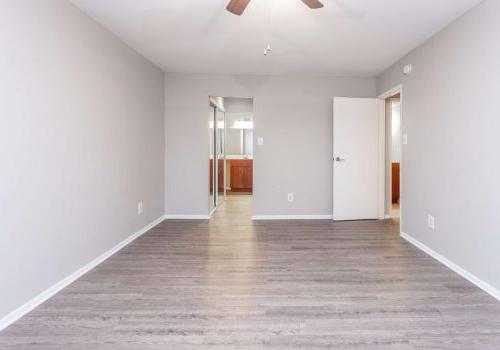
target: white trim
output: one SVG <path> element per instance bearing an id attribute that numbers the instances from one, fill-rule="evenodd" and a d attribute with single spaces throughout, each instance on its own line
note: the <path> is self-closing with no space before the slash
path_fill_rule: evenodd
<path id="1" fill-rule="evenodd" d="M 475 276 L 458 265 L 454 263 L 435 251 L 416 239 L 405 233 L 401 231 L 401 237 L 435 259 L 455 272 L 481 289 L 495 298 L 500 301 L 500 290 L 499 290 Z"/>
<path id="2" fill-rule="evenodd" d="M 394 217 L 390 214 L 385 214 L 384 217 L 384 219 L 391 219 Z"/>
<path id="3" fill-rule="evenodd" d="M 379 99 L 385 99 L 394 95 L 398 93 L 398 92 L 401 93 L 404 85 L 400 84 L 383 93 L 378 96 Z"/>
<path id="4" fill-rule="evenodd" d="M 50 287 L 32 299 L 0 319 L 0 331 L 12 324 L 63 289 L 88 272 L 122 249 L 133 241 L 138 238 L 151 229 L 164 221 L 165 217 L 162 216 L 119 243 L 112 248 L 63 279 Z"/>
<path id="5" fill-rule="evenodd" d="M 165 215 L 165 217 L 166 220 L 206 220 L 210 219 L 210 215 L 184 215 L 169 214 Z"/>
<path id="6" fill-rule="evenodd" d="M 333 219 L 333 215 L 254 215 L 256 216 L 252 216 L 252 220 L 256 221 L 265 220 L 331 220 Z"/>
<path id="7" fill-rule="evenodd" d="M 224 106 L 220 105 L 216 99 L 217 98 L 220 96 L 209 96 L 209 104 L 211 104 L 216 107 L 223 111 L 225 114 L 225 110 Z"/>

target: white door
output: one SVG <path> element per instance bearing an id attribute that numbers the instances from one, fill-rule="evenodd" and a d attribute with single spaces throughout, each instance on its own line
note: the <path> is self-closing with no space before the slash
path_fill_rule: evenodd
<path id="1" fill-rule="evenodd" d="M 333 134 L 333 153 L 334 157 L 333 168 L 333 214 L 334 220 L 352 220 L 375 219 L 380 218 L 381 195 L 383 191 L 383 172 L 383 159 L 384 155 L 381 151 L 383 144 L 383 132 L 384 120 L 381 114 L 381 101 L 377 99 L 359 98 L 336 98 L 334 99 Z"/>

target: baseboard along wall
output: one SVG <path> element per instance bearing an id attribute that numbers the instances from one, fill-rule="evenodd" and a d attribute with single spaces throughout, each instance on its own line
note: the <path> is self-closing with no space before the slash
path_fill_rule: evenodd
<path id="1" fill-rule="evenodd" d="M 36 296 L 32 299 L 0 319 L 0 331 L 12 324 L 63 289 L 88 272 L 106 260 L 132 242 L 154 227 L 161 223 L 165 219 L 165 215 L 160 217 L 130 236 L 82 267 Z"/>
<path id="2" fill-rule="evenodd" d="M 495 298 L 500 301 L 500 291 L 486 282 L 482 280 L 458 265 L 449 260 L 426 245 L 409 235 L 401 231 L 401 237 L 416 247 L 435 259 L 455 272 L 481 289 Z"/>

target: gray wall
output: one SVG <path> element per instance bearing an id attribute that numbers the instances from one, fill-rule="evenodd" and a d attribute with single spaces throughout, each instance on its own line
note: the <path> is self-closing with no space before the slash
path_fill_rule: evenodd
<path id="1" fill-rule="evenodd" d="M 0 1 L 0 40 L 2 47 L 0 60 L 0 215 L 0 318 L 111 248 L 164 213 L 164 74 L 66 1 L 49 0 L 41 1 Z M 137 216 L 137 202 L 144 200 L 144 215 Z"/>
<path id="2" fill-rule="evenodd" d="M 325 78 L 206 75 L 166 74 L 166 122 L 167 138 L 166 213 L 172 215 L 206 215 L 208 211 L 208 136 L 207 113 L 208 95 L 254 97 L 255 122 L 254 139 L 254 215 L 332 215 L 332 98 L 336 96 L 375 97 L 375 79 L 351 78 Z M 255 141 L 256 136 L 263 136 L 265 145 L 259 147 Z M 295 193 L 295 200 L 292 204 L 286 200 L 289 192 Z"/>
<path id="3" fill-rule="evenodd" d="M 477 7 L 402 59 L 377 79 L 377 89 L 380 94 L 398 84 L 403 83 L 403 99 L 402 130 L 408 132 L 408 145 L 403 145 L 402 162 L 403 181 L 402 185 L 403 231 L 410 235 L 489 284 L 500 290 L 500 233 L 500 168 L 499 161 L 500 139 L 498 135 L 500 128 L 500 106 L 499 102 L 500 82 L 500 1 L 490 0 Z M 436 231 L 427 229 L 426 222 L 428 213 L 436 216 Z M 405 63 L 413 64 L 413 73 L 409 76 L 403 76 L 402 69 Z"/>

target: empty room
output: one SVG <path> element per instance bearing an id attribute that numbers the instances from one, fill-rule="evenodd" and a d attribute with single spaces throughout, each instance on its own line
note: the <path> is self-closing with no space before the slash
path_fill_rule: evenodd
<path id="1" fill-rule="evenodd" d="M 148 350 L 183 349 L 500 350 L 500 137 L 500 0 L 1 0 L 0 11 L 0 350 Z"/>

